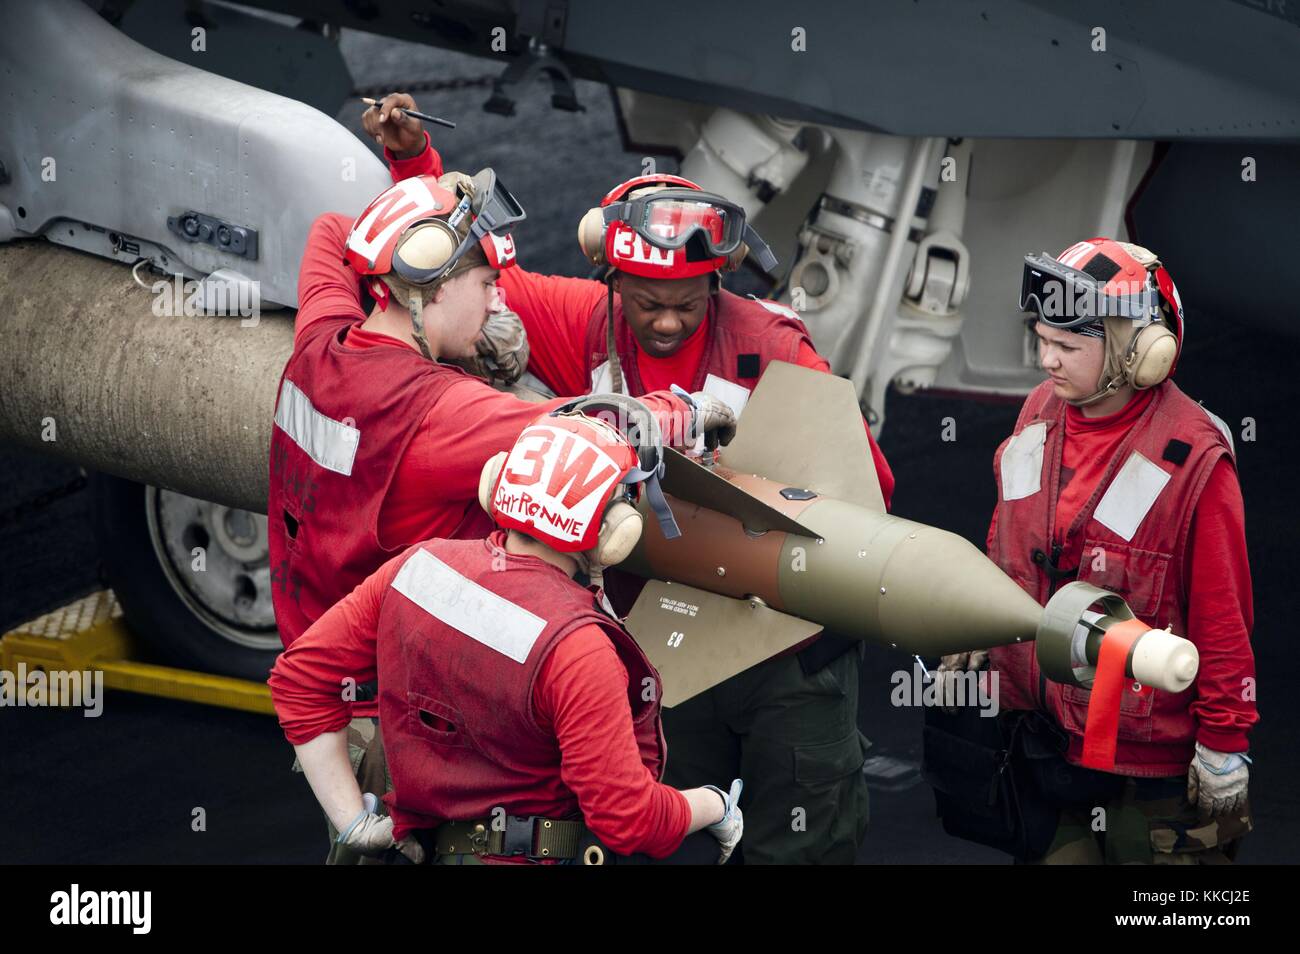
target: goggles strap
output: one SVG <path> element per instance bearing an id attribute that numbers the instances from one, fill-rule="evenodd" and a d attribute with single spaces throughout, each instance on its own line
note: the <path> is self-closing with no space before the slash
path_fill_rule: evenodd
<path id="1" fill-rule="evenodd" d="M 635 467 L 623 480 L 627 483 L 644 482 L 648 504 L 655 515 L 666 540 L 678 538 L 681 533 L 671 509 L 663 492 L 659 478 L 665 466 L 661 463 L 656 469 L 647 471 Z"/>
<path id="2" fill-rule="evenodd" d="M 747 221 L 744 230 L 744 241 L 765 273 L 772 273 L 778 265 L 778 260 L 767 244 Z"/>

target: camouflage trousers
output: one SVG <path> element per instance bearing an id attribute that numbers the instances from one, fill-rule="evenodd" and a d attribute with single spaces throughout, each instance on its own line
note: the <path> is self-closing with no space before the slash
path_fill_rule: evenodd
<path id="1" fill-rule="evenodd" d="M 1062 808 L 1054 840 L 1042 858 L 1027 862 L 1033 864 L 1117 865 L 1122 864 L 1157 865 L 1232 864 L 1242 837 L 1252 829 L 1248 805 L 1237 815 L 1209 819 L 1199 816 L 1195 807 L 1186 800 L 1186 777 L 1146 779 L 1124 778 L 1117 795 L 1097 805 Z"/>
<path id="2" fill-rule="evenodd" d="M 795 655 L 769 659 L 662 713 L 668 752 L 664 782 L 680 789 L 712 784 L 725 788 L 734 777 L 743 778 L 744 837 L 736 854 L 746 864 L 853 864 L 868 824 L 868 791 L 861 771 L 868 743 L 856 726 L 861 655 L 855 647 L 810 675 L 804 673 Z"/>
<path id="3" fill-rule="evenodd" d="M 348 751 L 353 771 L 362 792 L 372 792 L 380 796 L 390 791 L 392 786 L 378 723 L 370 718 L 355 718 L 347 726 Z M 367 857 L 335 843 L 338 833 L 327 817 L 326 822 L 329 841 L 329 850 L 325 861 L 326 865 L 365 865 L 384 864 L 384 859 Z M 377 810 L 380 815 L 387 815 L 387 808 L 381 800 Z M 301 768 L 296 758 L 292 770 L 301 773 Z"/>

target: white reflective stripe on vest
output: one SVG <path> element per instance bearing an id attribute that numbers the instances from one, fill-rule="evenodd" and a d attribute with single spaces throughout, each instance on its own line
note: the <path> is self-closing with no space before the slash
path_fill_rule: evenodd
<path id="1" fill-rule="evenodd" d="M 609 360 L 607 360 L 591 371 L 591 388 L 588 394 L 613 393 L 612 373 Z"/>
<path id="2" fill-rule="evenodd" d="M 484 645 L 520 663 L 525 662 L 534 644 L 547 625 L 545 620 L 470 580 L 421 548 L 405 561 L 391 586 L 439 621 Z"/>
<path id="3" fill-rule="evenodd" d="M 1046 424 L 1040 421 L 1029 425 L 1009 441 L 1003 453 L 1000 464 L 1002 499 L 1007 502 L 1031 496 L 1041 490 Z"/>
<path id="4" fill-rule="evenodd" d="M 275 424 L 319 466 L 350 477 L 360 440 L 360 431 L 352 426 L 330 418 L 316 410 L 308 396 L 286 378 L 283 382 L 275 413 Z"/>
<path id="5" fill-rule="evenodd" d="M 1170 474 L 1135 450 L 1113 479 L 1093 514 L 1094 519 L 1127 541 L 1131 541 L 1139 526 L 1171 478 Z"/>

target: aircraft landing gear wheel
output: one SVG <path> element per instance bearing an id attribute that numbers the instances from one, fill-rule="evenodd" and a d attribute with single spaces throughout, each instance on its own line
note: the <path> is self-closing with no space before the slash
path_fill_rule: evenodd
<path id="1" fill-rule="evenodd" d="M 263 682 L 282 646 L 272 611 L 266 517 L 104 474 L 94 474 L 90 480 L 94 503 L 94 530 L 106 579 L 115 592 L 132 631 L 172 665 Z"/>

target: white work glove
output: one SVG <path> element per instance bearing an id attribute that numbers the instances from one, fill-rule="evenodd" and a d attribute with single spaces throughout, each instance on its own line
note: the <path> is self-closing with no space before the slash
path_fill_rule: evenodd
<path id="1" fill-rule="evenodd" d="M 1213 817 L 1232 814 L 1241 810 L 1245 803 L 1249 778 L 1249 757 L 1242 753 L 1225 753 L 1207 748 L 1198 742 L 1195 747 L 1195 754 L 1189 766 L 1187 798 L 1204 816 Z"/>
<path id="2" fill-rule="evenodd" d="M 420 864 L 424 861 L 423 847 L 415 840 L 409 837 L 397 843 L 393 837 L 393 822 L 391 817 L 377 815 L 378 799 L 373 793 L 366 793 L 363 797 L 363 809 L 345 830 L 339 833 L 336 842 L 360 854 L 371 857 L 378 857 L 390 848 L 396 848 L 413 863 Z"/>
<path id="3" fill-rule="evenodd" d="M 725 864 L 741 840 L 743 832 L 743 816 L 738 804 L 743 785 L 742 779 L 734 779 L 727 793 L 712 785 L 703 786 L 718 794 L 724 804 L 724 815 L 720 821 L 709 826 L 705 829 L 716 838 L 720 845 L 720 857 L 717 864 Z"/>
<path id="4" fill-rule="evenodd" d="M 957 697 L 957 682 L 954 677 L 956 673 L 979 670 L 988 659 L 988 650 L 977 650 L 968 652 L 961 652 L 942 656 L 935 674 L 938 696 L 941 710 L 951 715 L 956 712 L 956 706 L 945 704 L 947 700 L 955 701 Z"/>
<path id="5" fill-rule="evenodd" d="M 710 450 L 729 443 L 736 434 L 736 415 L 730 406 L 718 397 L 700 391 L 689 395 L 689 401 L 694 408 L 691 432 L 688 436 L 691 444 L 699 435 L 704 434 L 706 447 Z"/>

